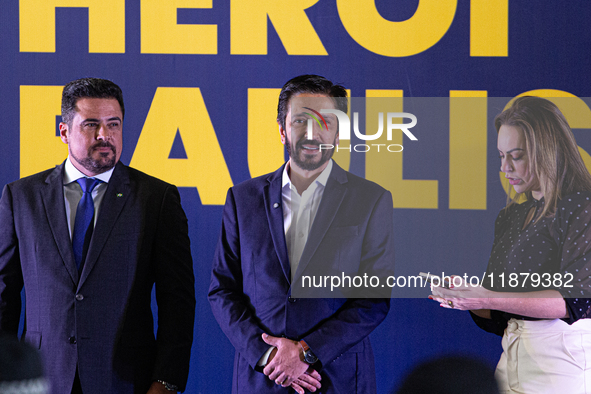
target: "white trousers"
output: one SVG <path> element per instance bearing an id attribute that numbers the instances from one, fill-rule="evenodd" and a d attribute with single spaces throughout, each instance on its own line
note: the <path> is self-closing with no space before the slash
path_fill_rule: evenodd
<path id="1" fill-rule="evenodd" d="M 500 392 L 504 394 L 545 394 L 564 393 L 572 394 L 587 393 L 591 394 L 591 319 L 582 319 L 570 325 L 558 319 L 551 320 L 529 321 L 510 319 L 502 340 L 503 353 L 497 367 L 495 375 L 499 385 Z"/>

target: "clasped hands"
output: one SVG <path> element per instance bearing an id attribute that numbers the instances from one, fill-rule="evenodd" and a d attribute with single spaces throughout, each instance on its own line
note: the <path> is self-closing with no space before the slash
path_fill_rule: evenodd
<path id="1" fill-rule="evenodd" d="M 303 352 L 300 344 L 296 341 L 285 338 L 274 337 L 264 333 L 262 336 L 263 341 L 270 345 L 275 347 L 271 353 L 268 362 L 263 371 L 266 376 L 277 384 L 283 387 L 292 387 L 298 394 L 304 394 L 304 389 L 314 392 L 321 387 L 320 381 L 321 375 L 303 360 Z"/>
<path id="2" fill-rule="evenodd" d="M 450 309 L 465 310 L 476 310 L 489 308 L 489 299 L 493 292 L 479 285 L 474 285 L 467 283 L 459 276 L 452 275 L 449 288 L 431 285 L 431 294 L 428 298 L 439 302 L 442 307 Z"/>

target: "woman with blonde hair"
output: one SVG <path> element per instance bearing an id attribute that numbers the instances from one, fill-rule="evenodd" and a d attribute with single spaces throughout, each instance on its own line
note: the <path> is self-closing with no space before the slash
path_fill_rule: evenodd
<path id="1" fill-rule="evenodd" d="M 471 286 L 454 276 L 451 288 L 433 287 L 431 297 L 446 308 L 470 311 L 474 320 L 481 328 L 502 336 L 503 353 L 497 367 L 496 375 L 501 393 L 591 393 L 591 319 L 591 266 L 591 177 L 579 153 L 572 131 L 560 110 L 550 101 L 536 97 L 520 97 L 495 119 L 501 170 L 517 194 L 499 214 L 495 223 L 495 236 L 486 274 L 482 286 Z M 516 203 L 523 194 L 526 202 Z"/>

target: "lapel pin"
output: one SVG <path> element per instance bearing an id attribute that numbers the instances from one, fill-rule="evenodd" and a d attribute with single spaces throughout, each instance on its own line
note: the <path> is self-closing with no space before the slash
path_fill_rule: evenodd
<path id="1" fill-rule="evenodd" d="M 273 208 L 278 208 L 279 206 L 279 204 L 278 203 L 274 203 L 273 206 Z"/>
<path id="2" fill-rule="evenodd" d="M 123 194 L 122 193 L 118 193 L 117 196 L 118 198 L 119 196 L 119 198 L 123 196 Z"/>

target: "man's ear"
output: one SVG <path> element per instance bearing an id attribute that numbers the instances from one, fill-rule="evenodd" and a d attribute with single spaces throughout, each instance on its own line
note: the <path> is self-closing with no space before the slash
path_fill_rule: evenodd
<path id="1" fill-rule="evenodd" d="M 67 124 L 68 123 L 62 122 L 61 121 L 59 125 L 60 137 L 63 143 L 68 144 L 68 134 L 69 128 Z"/>
<path id="2" fill-rule="evenodd" d="M 281 142 L 284 145 L 286 145 L 287 142 L 286 133 L 284 129 L 278 121 L 278 123 L 280 136 Z"/>

